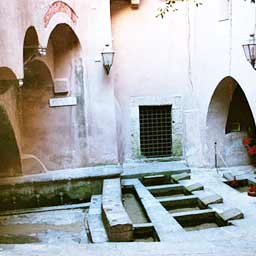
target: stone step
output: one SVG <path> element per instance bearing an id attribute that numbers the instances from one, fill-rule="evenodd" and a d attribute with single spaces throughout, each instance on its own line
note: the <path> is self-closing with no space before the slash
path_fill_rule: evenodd
<path id="1" fill-rule="evenodd" d="M 232 220 L 243 219 L 244 217 L 244 215 L 239 209 L 235 208 L 231 208 L 233 209 L 229 209 L 220 214 L 219 214 L 223 220 L 228 221 Z"/>
<path id="2" fill-rule="evenodd" d="M 198 191 L 203 190 L 204 190 L 204 186 L 202 184 L 198 183 L 191 183 L 193 184 L 187 185 L 184 187 L 190 192 Z"/>
<path id="3" fill-rule="evenodd" d="M 184 232 L 184 230 L 181 226 L 166 210 L 161 204 L 147 189 L 138 179 L 134 179 L 129 181 L 129 184 L 133 183 L 135 189 L 137 194 L 140 199 L 143 206 L 151 222 L 154 226 L 156 232 L 161 242 L 162 241 L 167 241 L 171 237 L 173 233 L 178 232 Z"/>
<path id="4" fill-rule="evenodd" d="M 186 172 L 182 172 L 184 173 L 176 174 L 172 175 L 171 177 L 174 181 L 178 182 L 182 180 L 185 180 L 190 179 L 190 174 Z"/>
<path id="5" fill-rule="evenodd" d="M 108 179 L 104 180 L 103 184 L 102 203 L 104 221 L 106 226 L 109 240 L 115 242 L 127 242 L 133 240 L 133 227 L 132 222 L 127 213 L 122 203 L 121 187 L 120 178 L 116 178 L 114 179 Z"/>
<path id="6" fill-rule="evenodd" d="M 91 197 L 91 201 L 89 210 L 87 218 L 87 221 L 91 239 L 93 243 L 103 243 L 108 241 L 108 237 L 102 220 L 102 206 L 101 208 L 102 202 L 102 196 L 100 195 L 94 195 Z"/>
<path id="7" fill-rule="evenodd" d="M 202 202 L 205 206 L 207 206 L 211 204 L 222 203 L 223 203 L 223 198 L 217 194 L 208 189 L 206 190 L 200 191 L 196 191 L 192 192 L 192 194 L 197 196 Z"/>
<path id="8" fill-rule="evenodd" d="M 244 216 L 242 212 L 239 209 L 235 208 L 231 208 L 227 205 L 225 203 L 223 204 L 212 204 L 208 206 L 215 211 L 226 221 L 240 219 L 244 218 Z"/>

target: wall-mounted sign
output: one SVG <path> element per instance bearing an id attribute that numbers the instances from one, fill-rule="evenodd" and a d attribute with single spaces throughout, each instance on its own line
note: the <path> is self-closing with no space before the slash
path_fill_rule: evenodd
<path id="1" fill-rule="evenodd" d="M 60 13 L 64 13 L 68 15 L 74 24 L 75 23 L 76 23 L 78 17 L 74 10 L 66 3 L 62 1 L 55 1 L 55 2 L 51 4 L 44 17 L 44 27 L 46 28 L 48 25 L 51 19 L 55 14 Z"/>
<path id="2" fill-rule="evenodd" d="M 75 97 L 59 97 L 57 98 L 51 98 L 49 101 L 50 108 L 51 107 L 56 107 L 69 106 L 73 106 L 77 105 L 77 98 Z"/>

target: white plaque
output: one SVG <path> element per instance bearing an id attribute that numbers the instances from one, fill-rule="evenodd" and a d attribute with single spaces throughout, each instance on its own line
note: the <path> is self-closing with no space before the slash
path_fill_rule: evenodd
<path id="1" fill-rule="evenodd" d="M 77 98 L 75 97 L 59 97 L 57 98 L 51 98 L 49 101 L 50 108 L 51 107 L 55 107 L 68 106 L 72 106 L 77 105 Z"/>

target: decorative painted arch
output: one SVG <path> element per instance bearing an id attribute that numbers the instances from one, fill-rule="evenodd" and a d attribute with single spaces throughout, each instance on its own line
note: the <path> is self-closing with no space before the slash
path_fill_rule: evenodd
<path id="1" fill-rule="evenodd" d="M 63 13 L 67 15 L 75 25 L 78 17 L 76 13 L 68 4 L 63 1 L 56 1 L 52 3 L 48 9 L 44 17 L 44 27 L 46 28 L 48 25 L 53 16 L 58 13 Z"/>

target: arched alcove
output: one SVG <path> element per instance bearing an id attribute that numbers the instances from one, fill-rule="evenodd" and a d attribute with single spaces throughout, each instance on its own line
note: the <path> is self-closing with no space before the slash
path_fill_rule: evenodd
<path id="1" fill-rule="evenodd" d="M 7 176 L 14 176 L 22 174 L 21 165 L 20 154 L 18 146 L 14 128 L 19 129 L 18 124 L 16 98 L 16 92 L 17 84 L 16 76 L 12 70 L 6 67 L 0 67 L 0 177 Z"/>
<path id="2" fill-rule="evenodd" d="M 255 137 L 255 124 L 249 104 L 241 87 L 235 79 L 231 77 L 226 77 L 217 86 L 213 94 L 208 108 L 207 121 L 206 140 L 207 148 L 206 152 L 208 161 L 210 166 L 215 166 L 215 144 L 216 142 L 217 154 L 217 161 L 219 166 L 229 166 L 244 165 L 252 163 L 252 159 L 248 155 L 246 150 L 242 142 L 245 137 Z"/>
<path id="3" fill-rule="evenodd" d="M 25 35 L 24 40 L 23 56 L 24 68 L 26 69 L 27 62 L 28 64 L 32 58 L 35 58 L 38 54 L 39 41 L 38 40 L 38 35 L 36 31 L 35 27 L 32 26 L 28 28 Z"/>
<path id="4" fill-rule="evenodd" d="M 24 85 L 22 88 L 22 116 L 23 124 L 22 131 L 23 137 L 22 150 L 24 157 L 24 167 L 26 173 L 34 173 L 44 169 L 52 170 L 79 167 L 82 165 L 82 158 L 80 152 L 84 149 L 85 129 L 84 121 L 83 68 L 81 54 L 81 49 L 79 41 L 72 29 L 67 24 L 59 24 L 53 30 L 49 38 L 47 50 L 47 56 L 39 55 L 25 63 L 25 74 Z"/>

